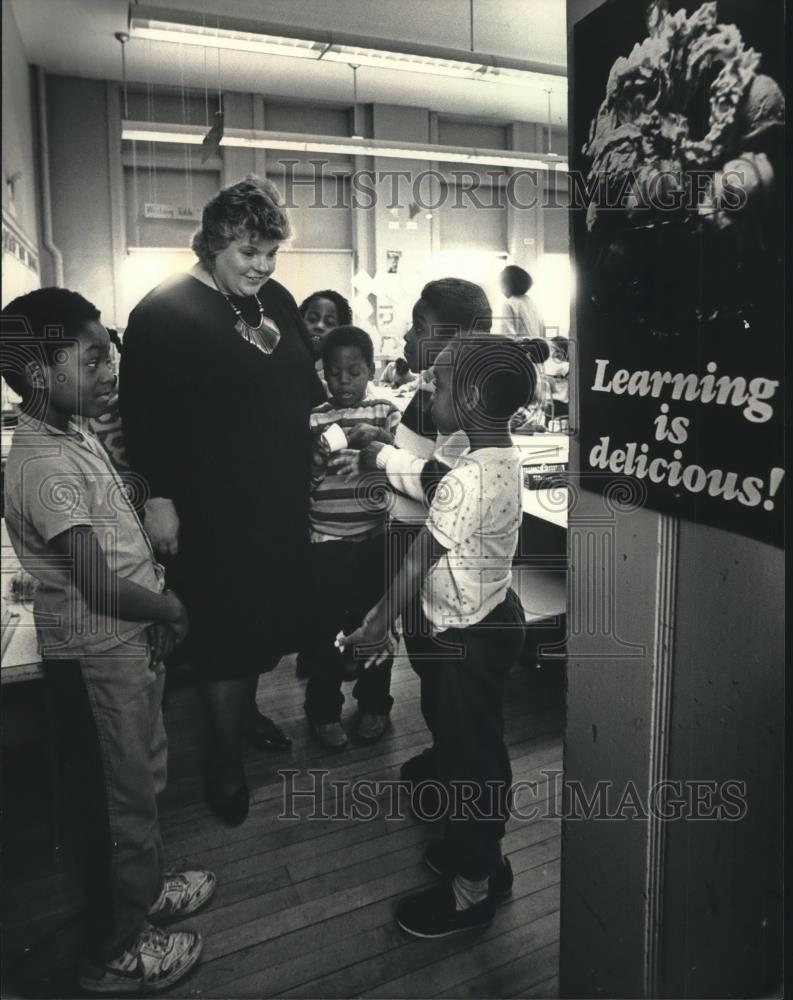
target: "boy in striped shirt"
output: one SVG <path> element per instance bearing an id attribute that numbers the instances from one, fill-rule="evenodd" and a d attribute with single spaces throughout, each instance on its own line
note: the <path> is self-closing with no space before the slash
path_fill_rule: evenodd
<path id="1" fill-rule="evenodd" d="M 345 660 L 333 643 L 340 628 L 357 627 L 376 596 L 382 596 L 387 585 L 385 531 L 389 494 L 382 476 L 370 473 L 345 478 L 328 469 L 330 449 L 327 432 L 334 424 L 349 438 L 355 428 L 366 428 L 368 438 L 392 444 L 401 413 L 393 403 L 370 395 L 369 386 L 375 370 L 373 345 L 368 333 L 354 326 L 340 326 L 329 332 L 323 344 L 323 365 L 330 398 L 312 411 L 311 426 L 316 441 L 313 458 L 311 516 L 313 601 L 312 634 L 303 651 L 309 672 L 304 705 L 313 736 L 328 749 L 341 750 L 348 742 L 339 718 L 344 700 L 341 687 L 345 674 Z M 386 659 L 375 669 L 361 674 L 353 690 L 359 709 L 357 737 L 364 742 L 374 742 L 384 734 L 393 700 L 389 693 L 392 659 Z"/>

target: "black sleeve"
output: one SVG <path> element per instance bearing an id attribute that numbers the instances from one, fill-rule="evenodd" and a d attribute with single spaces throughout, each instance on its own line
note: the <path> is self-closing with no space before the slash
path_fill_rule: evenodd
<path id="1" fill-rule="evenodd" d="M 315 368 L 312 368 L 312 383 L 310 389 L 311 408 L 327 401 L 328 395 L 318 374 Z"/>
<path id="2" fill-rule="evenodd" d="M 181 456 L 184 439 L 181 434 L 185 411 L 178 387 L 180 380 L 176 378 L 179 364 L 179 337 L 161 310 L 143 303 L 132 312 L 124 337 L 119 373 L 119 407 L 127 456 L 131 469 L 147 482 L 150 496 L 173 499 L 179 492 Z"/>
<path id="3" fill-rule="evenodd" d="M 286 287 L 277 282 L 273 282 L 281 291 L 287 312 L 291 313 L 297 333 L 307 352 L 312 364 L 312 371 L 310 391 L 311 404 L 312 408 L 326 401 L 328 397 L 321 380 L 314 367 L 314 357 L 311 339 L 300 312 L 295 299 Z"/>
<path id="4" fill-rule="evenodd" d="M 417 435 L 434 440 L 437 436 L 438 432 L 431 415 L 432 393 L 419 387 L 415 391 L 402 416 L 401 423 Z"/>

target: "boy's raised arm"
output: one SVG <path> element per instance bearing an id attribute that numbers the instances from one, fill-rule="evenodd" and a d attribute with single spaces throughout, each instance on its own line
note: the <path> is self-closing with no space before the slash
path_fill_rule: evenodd
<path id="1" fill-rule="evenodd" d="M 362 646 L 368 652 L 364 667 L 378 663 L 393 652 L 391 634 L 394 622 L 406 609 L 415 596 L 421 589 L 424 579 L 434 564 L 448 551 L 426 527 L 422 527 L 416 536 L 399 569 L 389 585 L 383 598 L 367 613 L 361 626 L 343 639 L 342 646 Z"/>

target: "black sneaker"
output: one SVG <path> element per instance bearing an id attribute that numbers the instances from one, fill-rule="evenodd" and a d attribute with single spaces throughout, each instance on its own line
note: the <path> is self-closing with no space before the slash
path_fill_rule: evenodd
<path id="1" fill-rule="evenodd" d="M 428 938 L 439 938 L 463 932 L 475 928 L 487 926 L 492 920 L 495 913 L 495 903 L 490 896 L 468 908 L 458 911 L 455 905 L 454 891 L 450 880 L 446 880 L 426 890 L 403 899 L 398 903 L 396 911 L 396 923 L 407 933 L 415 937 Z"/>
<path id="2" fill-rule="evenodd" d="M 489 892 L 491 897 L 496 900 L 510 897 L 512 890 L 514 878 L 509 859 L 505 857 L 500 865 L 489 875 Z M 443 841 L 431 841 L 425 854 L 425 863 L 435 873 L 445 878 L 451 878 L 455 874 L 449 865 L 449 859 Z"/>

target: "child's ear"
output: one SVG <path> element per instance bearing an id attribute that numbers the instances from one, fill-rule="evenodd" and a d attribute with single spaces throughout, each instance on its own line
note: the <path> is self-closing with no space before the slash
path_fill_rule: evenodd
<path id="1" fill-rule="evenodd" d="M 376 369 L 374 364 L 368 366 L 369 379 L 370 381 L 374 380 L 375 376 Z"/>
<path id="2" fill-rule="evenodd" d="M 479 409 L 482 399 L 480 387 L 474 384 L 470 384 L 465 388 L 464 399 L 465 408 L 470 412 L 475 412 Z"/>

